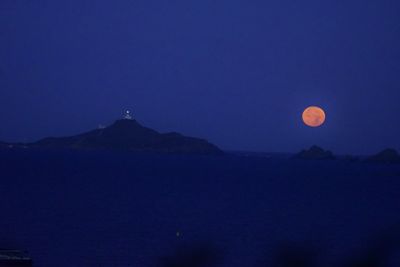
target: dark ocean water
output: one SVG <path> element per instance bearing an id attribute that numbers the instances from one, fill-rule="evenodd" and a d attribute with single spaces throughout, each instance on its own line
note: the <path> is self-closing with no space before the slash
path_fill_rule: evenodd
<path id="1" fill-rule="evenodd" d="M 9 150 L 0 152 L 0 247 L 9 247 L 27 250 L 37 266 L 177 266 L 167 262 L 191 256 L 195 260 L 207 257 L 210 262 L 203 266 L 227 266 L 231 267 L 271 266 L 288 243 L 307 254 L 311 250 L 321 266 L 338 266 L 352 258 L 371 254 L 377 246 L 391 238 L 395 240 L 400 226 L 400 166 L 338 161 L 304 161 L 275 157 L 229 155 L 225 156 L 197 156 L 137 154 L 112 152 L 94 152 Z M 391 266 L 400 266 L 399 262 L 393 257 Z"/>

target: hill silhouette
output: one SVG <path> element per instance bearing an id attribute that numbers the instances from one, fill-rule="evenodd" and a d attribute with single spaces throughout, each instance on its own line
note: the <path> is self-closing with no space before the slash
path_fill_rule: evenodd
<path id="1" fill-rule="evenodd" d="M 164 152 L 169 153 L 185 153 L 208 154 L 222 154 L 223 152 L 216 146 L 203 139 L 184 136 L 176 132 L 166 133 L 160 133 L 152 129 L 143 126 L 135 120 L 126 119 L 122 119 L 116 121 L 111 125 L 102 129 L 97 129 L 77 135 L 66 137 L 51 137 L 43 139 L 33 143 L 25 144 L 28 148 L 39 148 L 52 149 L 56 148 L 67 149 L 113 149 L 135 151 Z"/>
<path id="2" fill-rule="evenodd" d="M 306 150 L 303 150 L 294 156 L 294 158 L 298 159 L 317 160 L 330 160 L 335 159 L 335 158 L 332 152 L 327 150 L 325 150 L 319 147 L 314 145 L 310 149 Z"/>
<path id="3" fill-rule="evenodd" d="M 398 152 L 394 149 L 386 149 L 368 158 L 367 159 L 368 162 L 387 163 L 400 163 L 400 156 Z"/>

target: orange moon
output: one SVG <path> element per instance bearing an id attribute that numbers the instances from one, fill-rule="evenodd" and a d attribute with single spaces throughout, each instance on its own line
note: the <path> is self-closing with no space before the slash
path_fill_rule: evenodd
<path id="1" fill-rule="evenodd" d="M 311 106 L 307 108 L 306 108 L 303 113 L 302 116 L 303 121 L 307 126 L 312 127 L 318 127 L 325 123 L 326 117 L 326 115 L 323 109 L 319 107 L 315 106 Z"/>

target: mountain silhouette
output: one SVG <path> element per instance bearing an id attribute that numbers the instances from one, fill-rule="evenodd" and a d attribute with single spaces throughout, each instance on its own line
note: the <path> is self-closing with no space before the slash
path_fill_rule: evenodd
<path id="1" fill-rule="evenodd" d="M 24 144 L 25 147 L 32 148 L 43 148 L 47 149 L 51 148 L 72 149 L 113 149 L 135 151 L 164 152 L 169 153 L 187 153 L 210 154 L 222 154 L 223 152 L 216 146 L 205 140 L 191 137 L 187 137 L 175 132 L 167 133 L 164 134 L 143 126 L 135 120 L 126 119 L 122 119 L 116 121 L 111 125 L 102 129 L 97 129 L 74 136 L 64 137 L 53 137 L 45 138 L 36 142 L 28 144 Z"/>
<path id="2" fill-rule="evenodd" d="M 372 156 L 368 158 L 367 159 L 368 162 L 387 163 L 400 163 L 400 156 L 398 152 L 394 149 L 385 149 L 377 154 Z"/>
<path id="3" fill-rule="evenodd" d="M 310 149 L 306 150 L 303 150 L 294 156 L 294 158 L 298 159 L 317 160 L 331 160 L 335 159 L 335 157 L 331 151 L 325 150 L 319 147 L 314 145 Z"/>

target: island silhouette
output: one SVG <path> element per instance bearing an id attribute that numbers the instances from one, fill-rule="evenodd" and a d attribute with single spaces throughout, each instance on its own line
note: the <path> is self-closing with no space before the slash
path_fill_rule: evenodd
<path id="1" fill-rule="evenodd" d="M 79 134 L 71 136 L 61 137 L 47 137 L 31 143 L 9 143 L 0 141 L 0 149 L 22 148 L 45 149 L 62 149 L 85 150 L 119 150 L 137 152 L 148 152 L 161 153 L 184 154 L 222 155 L 226 153 L 216 145 L 211 143 L 205 139 L 186 136 L 176 132 L 162 133 L 150 128 L 143 126 L 128 113 L 122 119 L 118 119 L 112 124 L 106 127 L 102 127 Z M 400 155 L 394 148 L 387 148 L 375 154 L 367 156 L 355 156 L 351 155 L 337 156 L 331 151 L 316 145 L 312 145 L 309 149 L 304 149 L 299 152 L 292 155 L 291 159 L 312 160 L 331 160 L 362 161 L 371 163 L 392 164 L 400 164 Z"/>
<path id="2" fill-rule="evenodd" d="M 32 143 L 0 143 L 0 147 L 7 148 L 28 148 L 51 149 L 76 149 L 91 150 L 96 149 L 138 151 L 145 152 L 150 152 L 196 154 L 223 154 L 223 151 L 216 146 L 203 139 L 185 136 L 176 132 L 164 133 L 160 133 L 155 130 L 145 127 L 135 120 L 130 118 L 116 120 L 111 126 L 93 130 L 77 135 L 65 137 L 48 137 Z"/>

